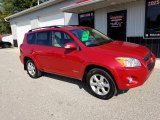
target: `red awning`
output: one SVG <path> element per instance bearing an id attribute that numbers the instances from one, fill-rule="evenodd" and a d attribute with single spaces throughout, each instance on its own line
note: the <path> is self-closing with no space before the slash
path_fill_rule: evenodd
<path id="1" fill-rule="evenodd" d="M 61 8 L 63 12 L 75 13 L 79 13 L 84 11 L 83 10 L 77 11 L 78 10 L 74 11 L 73 9 L 77 8 L 88 5 L 96 3 L 101 1 L 105 1 L 103 0 L 81 0 L 81 1 L 71 4 L 65 7 Z"/>
<path id="2" fill-rule="evenodd" d="M 108 7 L 116 5 L 118 5 L 130 2 L 136 1 L 138 0 L 81 0 L 81 1 L 74 3 L 60 9 L 64 12 L 73 13 L 82 13 L 96 10 L 102 8 Z"/>
<path id="3" fill-rule="evenodd" d="M 96 2 L 99 1 L 103 1 L 101 0 L 81 0 L 81 1 L 71 4 L 63 8 L 68 8 L 76 6 L 83 5 L 90 3 Z"/>

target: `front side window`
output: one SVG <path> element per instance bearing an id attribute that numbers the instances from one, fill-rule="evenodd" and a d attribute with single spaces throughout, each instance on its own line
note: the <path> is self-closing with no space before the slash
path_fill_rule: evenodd
<path id="1" fill-rule="evenodd" d="M 37 35 L 37 43 L 38 45 L 51 46 L 51 43 L 50 32 L 38 32 Z"/>
<path id="2" fill-rule="evenodd" d="M 32 34 L 28 34 L 27 37 L 27 43 L 31 44 L 35 44 L 36 42 L 36 34 L 34 33 L 30 33 Z"/>
<path id="3" fill-rule="evenodd" d="M 67 34 L 65 32 L 59 31 L 52 31 L 52 46 L 62 48 L 64 48 L 65 44 L 70 42 L 74 42 L 72 38 Z"/>
<path id="4" fill-rule="evenodd" d="M 81 29 L 71 30 L 71 31 L 84 45 L 88 47 L 97 46 L 111 42 L 113 41 L 108 37 L 96 30 L 91 28 L 83 28 Z"/>

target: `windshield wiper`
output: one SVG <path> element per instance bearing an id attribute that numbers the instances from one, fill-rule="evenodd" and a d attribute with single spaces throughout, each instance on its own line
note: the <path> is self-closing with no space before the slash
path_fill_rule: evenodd
<path id="1" fill-rule="evenodd" d="M 113 41 L 114 40 L 110 40 L 106 41 L 105 41 L 98 44 L 101 45 L 109 43 Z"/>
<path id="2" fill-rule="evenodd" d="M 91 44 L 89 45 L 86 46 L 89 47 L 99 46 L 99 44 Z"/>
<path id="3" fill-rule="evenodd" d="M 94 44 L 86 45 L 87 47 L 91 47 L 98 46 L 112 42 L 114 41 L 111 39 L 110 40 L 98 43 Z"/>

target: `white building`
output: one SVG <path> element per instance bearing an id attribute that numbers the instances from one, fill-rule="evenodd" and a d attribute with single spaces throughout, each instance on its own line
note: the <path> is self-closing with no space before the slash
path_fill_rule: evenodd
<path id="1" fill-rule="evenodd" d="M 15 47 L 18 42 L 18 47 L 22 43 L 24 35 L 27 32 L 31 29 L 45 26 L 60 25 L 87 25 L 95 28 L 114 39 L 122 40 L 136 43 L 148 46 L 157 57 L 160 57 L 160 42 L 160 22 L 158 22 L 160 19 L 160 1 L 154 0 L 81 0 L 83 1 L 77 0 L 50 0 L 50 1 L 43 3 L 39 5 L 7 17 L 6 20 L 10 21 Z"/>

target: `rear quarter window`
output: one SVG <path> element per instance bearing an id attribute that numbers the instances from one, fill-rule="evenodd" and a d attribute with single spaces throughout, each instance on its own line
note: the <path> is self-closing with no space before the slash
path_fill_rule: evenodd
<path id="1" fill-rule="evenodd" d="M 28 34 L 27 37 L 27 43 L 30 44 L 35 44 L 36 42 L 36 34 L 34 33 L 30 33 L 32 34 Z"/>

